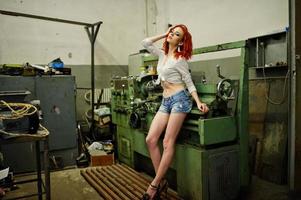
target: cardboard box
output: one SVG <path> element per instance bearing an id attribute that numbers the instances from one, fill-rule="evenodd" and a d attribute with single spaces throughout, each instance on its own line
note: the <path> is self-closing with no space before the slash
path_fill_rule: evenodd
<path id="1" fill-rule="evenodd" d="M 109 124 L 111 120 L 110 116 L 105 116 L 103 117 L 99 117 L 99 125 L 104 126 L 104 125 L 108 125 Z"/>
<path id="2" fill-rule="evenodd" d="M 104 151 L 100 150 L 94 150 L 89 152 L 90 156 L 90 166 L 101 166 L 110 165 L 114 164 L 114 153 L 110 154 L 108 154 Z"/>

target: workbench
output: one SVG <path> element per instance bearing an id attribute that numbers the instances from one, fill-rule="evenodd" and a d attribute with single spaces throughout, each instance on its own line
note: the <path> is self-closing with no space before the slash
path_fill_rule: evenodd
<path id="1" fill-rule="evenodd" d="M 43 199 L 43 195 L 45 192 L 46 200 L 50 200 L 50 182 L 49 159 L 49 133 L 46 128 L 39 130 L 38 130 L 36 134 L 26 134 L 22 133 L 18 134 L 9 134 L 9 135 L 1 133 L 0 141 L 0 145 L 6 145 L 20 143 L 34 142 L 35 143 L 36 165 L 37 169 L 36 167 L 37 178 L 27 180 L 19 181 L 14 182 L 14 184 L 22 184 L 32 182 L 37 182 L 37 193 L 27 195 L 13 198 L 10 199 L 14 199 L 27 198 L 34 196 L 38 196 L 38 199 L 41 200 Z M 43 148 L 44 170 L 44 182 L 43 184 L 42 175 L 41 158 L 42 156 L 40 150 L 40 142 L 43 142 Z M 44 193 L 42 189 L 42 188 L 42 184 L 44 187 Z M 27 159 L 25 158 L 17 158 L 20 159 Z"/>

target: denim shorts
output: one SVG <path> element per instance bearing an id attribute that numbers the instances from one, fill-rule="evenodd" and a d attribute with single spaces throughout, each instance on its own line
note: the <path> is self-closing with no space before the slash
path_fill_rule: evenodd
<path id="1" fill-rule="evenodd" d="M 159 109 L 160 112 L 167 113 L 178 113 L 176 112 L 188 113 L 191 111 L 192 107 L 192 102 L 189 96 L 189 94 L 186 90 L 182 90 L 178 92 L 177 92 L 171 96 L 165 98 L 163 97 L 161 105 Z"/>

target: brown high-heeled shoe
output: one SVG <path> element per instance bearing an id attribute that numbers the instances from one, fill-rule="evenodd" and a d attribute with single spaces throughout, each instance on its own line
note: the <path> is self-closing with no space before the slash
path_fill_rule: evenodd
<path id="1" fill-rule="evenodd" d="M 157 186 L 150 184 L 150 188 L 154 190 L 156 190 L 154 197 L 152 199 L 155 200 L 160 200 L 160 191 L 159 193 L 160 189 L 160 185 Z M 151 200 L 151 199 L 150 195 L 148 193 L 144 193 L 141 199 L 142 200 Z"/>

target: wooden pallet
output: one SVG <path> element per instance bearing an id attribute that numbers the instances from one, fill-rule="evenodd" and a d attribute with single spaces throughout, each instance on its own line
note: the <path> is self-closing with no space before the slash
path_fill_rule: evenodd
<path id="1" fill-rule="evenodd" d="M 100 167 L 92 168 L 88 168 L 84 170 L 81 170 L 81 174 L 92 187 L 99 193 L 101 198 L 107 200 L 137 200 L 141 199 L 142 195 L 146 190 L 150 183 L 150 180 L 145 177 L 138 172 L 127 166 L 122 164 L 115 164 L 115 165 Z M 182 199 L 177 195 L 177 193 L 170 189 L 168 189 L 167 194 L 161 194 L 161 200 L 178 200 Z"/>

